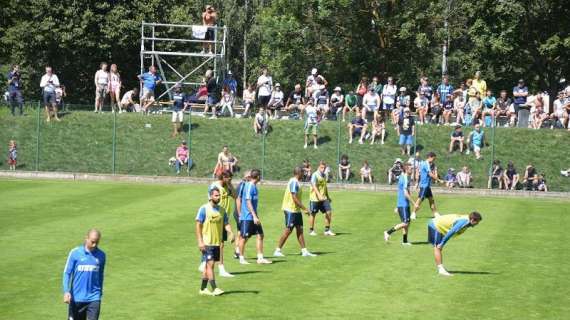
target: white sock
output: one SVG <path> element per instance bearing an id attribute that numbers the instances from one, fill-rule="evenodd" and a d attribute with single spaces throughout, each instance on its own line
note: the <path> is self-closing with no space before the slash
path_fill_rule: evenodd
<path id="1" fill-rule="evenodd" d="M 258 253 L 257 255 L 257 259 L 259 260 L 264 259 L 264 257 L 262 253 Z"/>
<path id="2" fill-rule="evenodd" d="M 441 270 L 445 271 L 445 269 L 443 265 L 441 264 L 439 265 L 437 265 L 438 271 L 443 271 Z"/>
<path id="3" fill-rule="evenodd" d="M 276 248 L 275 251 L 277 252 L 281 252 L 281 249 L 280 248 Z"/>
<path id="4" fill-rule="evenodd" d="M 240 255 L 239 258 L 240 261 L 245 261 L 245 259 L 243 255 Z"/>
<path id="5" fill-rule="evenodd" d="M 306 253 L 309 251 L 305 248 L 302 248 L 301 251 L 302 253 Z"/>
<path id="6" fill-rule="evenodd" d="M 219 264 L 218 267 L 220 273 L 225 272 L 225 269 L 223 264 Z"/>

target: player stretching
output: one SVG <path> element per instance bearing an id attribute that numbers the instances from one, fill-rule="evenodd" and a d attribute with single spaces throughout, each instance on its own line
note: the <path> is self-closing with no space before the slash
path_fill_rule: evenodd
<path id="1" fill-rule="evenodd" d="M 303 168 L 299 167 L 296 167 L 293 172 L 293 176 L 288 183 L 283 197 L 282 208 L 284 210 L 285 222 L 285 229 L 279 240 L 278 245 L 273 255 L 279 257 L 285 257 L 281 250 L 292 231 L 296 229 L 297 238 L 301 248 L 301 255 L 304 257 L 317 255 L 311 253 L 306 249 L 303 231 L 303 221 L 302 212 L 308 214 L 308 210 L 302 203 L 302 189 L 299 180 L 303 175 Z"/>
<path id="2" fill-rule="evenodd" d="M 452 276 L 444 267 L 442 263 L 442 251 L 444 246 L 451 237 L 462 234 L 467 228 L 476 226 L 482 219 L 481 213 L 474 211 L 468 215 L 460 215 L 454 214 L 444 215 L 431 219 L 428 225 L 428 242 L 434 246 L 434 256 L 439 275 Z"/>
<path id="3" fill-rule="evenodd" d="M 403 164 L 403 172 L 400 176 L 398 182 L 397 207 L 398 212 L 402 223 L 396 225 L 388 230 L 384 232 L 384 238 L 387 243 L 391 234 L 398 230 L 402 229 L 403 238 L 402 245 L 412 245 L 408 241 L 408 229 L 410 221 L 410 203 L 413 203 L 409 189 L 410 180 L 409 180 L 412 169 L 408 163 Z"/>
<path id="4" fill-rule="evenodd" d="M 250 179 L 250 170 L 244 172 L 244 175 L 238 186 L 236 190 L 236 209 L 234 212 L 234 218 L 236 223 L 237 233 L 236 243 L 235 247 L 234 256 L 235 259 L 239 259 L 240 253 L 239 246 L 241 234 L 239 228 L 240 230 L 240 224 L 239 219 L 241 212 L 242 199 L 244 188 L 246 184 Z"/>
<path id="5" fill-rule="evenodd" d="M 244 257 L 245 244 L 250 236 L 256 235 L 257 261 L 258 264 L 270 264 L 272 262 L 264 258 L 263 253 L 263 237 L 264 239 L 263 229 L 259 218 L 257 209 L 258 203 L 258 190 L 256 185 L 260 180 L 260 171 L 257 169 L 253 169 L 250 174 L 250 181 L 245 184 L 241 200 L 240 223 L 240 241 L 239 246 L 240 254 L 239 259 L 241 264 L 249 264 Z"/>
<path id="6" fill-rule="evenodd" d="M 419 175 L 419 193 L 418 198 L 414 204 L 414 208 L 411 214 L 411 220 L 416 220 L 416 213 L 420 208 L 422 201 L 427 198 L 434 217 L 440 216 L 436 207 L 431 188 L 432 179 L 437 181 L 441 181 L 438 177 L 436 170 L 432 170 L 432 165 L 435 165 L 434 162 L 436 158 L 436 154 L 433 152 L 428 152 L 426 160 L 421 162 L 418 169 L 419 173 L 416 175 Z"/>
<path id="7" fill-rule="evenodd" d="M 199 208 L 196 218 L 196 235 L 198 243 L 198 247 L 206 261 L 206 267 L 202 274 L 202 281 L 199 293 L 202 295 L 211 295 L 218 296 L 225 292 L 216 286 L 214 270 L 214 264 L 220 260 L 220 246 L 222 242 L 223 229 L 225 229 L 233 243 L 233 235 L 225 209 L 219 205 L 220 199 L 220 190 L 214 188 L 209 191 L 209 202 Z M 209 281 L 213 291 L 206 289 Z"/>
<path id="8" fill-rule="evenodd" d="M 310 206 L 310 216 L 309 220 L 310 226 L 310 235 L 315 236 L 316 234 L 314 230 L 315 216 L 319 211 L 325 214 L 325 228 L 324 235 L 331 236 L 335 236 L 330 227 L 332 218 L 331 200 L 328 193 L 327 182 L 325 173 L 326 163 L 320 160 L 318 170 L 313 173 L 311 177 Z"/>

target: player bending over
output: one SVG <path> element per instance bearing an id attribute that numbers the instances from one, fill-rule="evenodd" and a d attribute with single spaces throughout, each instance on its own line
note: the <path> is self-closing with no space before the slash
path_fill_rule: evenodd
<path id="1" fill-rule="evenodd" d="M 400 217 L 401 223 L 394 226 L 388 230 L 384 232 L 384 238 L 387 243 L 389 241 L 390 235 L 396 231 L 401 229 L 403 236 L 402 245 L 412 245 L 408 241 L 408 229 L 410 221 L 410 203 L 414 203 L 411 197 L 409 189 L 410 180 L 409 180 L 412 169 L 408 163 L 403 163 L 403 172 L 400 176 L 398 182 L 397 206 L 397 210 Z"/>

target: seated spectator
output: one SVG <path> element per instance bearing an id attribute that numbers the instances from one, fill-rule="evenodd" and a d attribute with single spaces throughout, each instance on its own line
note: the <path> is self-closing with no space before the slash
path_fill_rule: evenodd
<path id="1" fill-rule="evenodd" d="M 399 178 L 403 171 L 402 159 L 398 158 L 394 161 L 394 162 L 393 166 L 388 170 L 388 182 L 390 185 L 398 181 Z"/>
<path id="2" fill-rule="evenodd" d="M 404 87 L 399 88 L 400 94 L 397 98 L 396 105 L 396 107 L 392 113 L 392 123 L 395 127 L 396 126 L 400 117 L 403 113 L 406 108 L 410 108 L 410 96 L 406 94 L 407 89 L 408 88 Z"/>
<path id="3" fill-rule="evenodd" d="M 486 95 L 482 102 L 481 115 L 483 126 L 484 127 L 492 126 L 493 125 L 494 117 L 494 110 L 496 107 L 496 98 L 492 95 L 492 91 L 491 90 L 487 90 Z M 490 116 L 490 118 L 488 122 L 486 116 Z"/>
<path id="4" fill-rule="evenodd" d="M 195 93 L 188 98 L 188 102 L 190 103 L 197 104 L 205 104 L 208 97 L 207 85 L 206 84 L 205 80 L 203 80 L 198 89 Z"/>
<path id="5" fill-rule="evenodd" d="M 349 159 L 347 155 L 342 155 L 338 166 L 339 176 L 340 180 L 342 181 L 346 181 L 350 178 L 351 174 L 350 170 L 351 166 Z"/>
<path id="6" fill-rule="evenodd" d="M 327 119 L 327 115 L 329 111 L 329 94 L 326 88 L 324 86 L 322 89 L 318 90 L 315 94 L 315 108 L 316 106 L 318 113 L 319 111 L 323 119 Z"/>
<path id="7" fill-rule="evenodd" d="M 373 183 L 373 179 L 372 170 L 367 160 L 365 160 L 361 169 L 360 170 L 361 182 L 362 184 L 366 183 L 366 182 L 371 184 Z"/>
<path id="8" fill-rule="evenodd" d="M 439 125 L 440 115 L 441 117 L 442 111 L 442 107 L 441 98 L 437 92 L 433 94 L 433 95 L 431 103 L 431 115 L 432 113 L 431 123 Z"/>
<path id="9" fill-rule="evenodd" d="M 465 123 L 464 113 L 465 103 L 464 95 L 460 94 L 454 99 L 453 106 L 454 106 L 454 110 L 456 113 L 456 123 L 460 125 Z"/>
<path id="10" fill-rule="evenodd" d="M 284 100 L 284 94 L 282 90 L 281 91 L 281 87 L 280 83 L 277 83 L 274 88 L 274 89 L 271 94 L 268 104 L 267 111 L 270 117 L 274 118 L 272 119 L 277 119 L 278 117 L 279 110 L 283 109 L 285 101 Z"/>
<path id="11" fill-rule="evenodd" d="M 304 159 L 306 160 L 303 160 L 302 169 L 303 167 L 303 174 L 302 181 L 305 182 L 309 182 L 311 178 L 312 172 L 312 168 L 309 160 L 308 159 Z"/>
<path id="12" fill-rule="evenodd" d="M 296 84 L 293 91 L 290 93 L 288 98 L 286 104 L 285 110 L 291 114 L 297 113 L 297 114 L 303 111 L 305 107 L 305 106 L 302 89 L 300 84 Z"/>
<path id="13" fill-rule="evenodd" d="M 344 105 L 344 98 L 341 92 L 341 88 L 337 86 L 334 90 L 333 93 L 330 98 L 330 103 L 331 119 L 336 120 L 337 115 L 342 109 Z"/>
<path id="14" fill-rule="evenodd" d="M 364 95 L 363 100 L 363 107 L 361 111 L 362 118 L 367 119 L 367 112 L 369 112 L 373 113 L 373 117 L 376 118 L 380 110 L 380 96 L 375 92 L 373 87 L 369 87 L 367 93 Z"/>
<path id="15" fill-rule="evenodd" d="M 569 169 L 563 170 L 560 171 L 561 175 L 566 177 L 570 177 L 570 167 Z"/>
<path id="16" fill-rule="evenodd" d="M 405 109 L 403 117 L 399 118 L 397 132 L 399 135 L 399 143 L 401 150 L 401 155 L 410 155 L 411 146 L 412 146 L 414 142 L 415 130 L 415 122 L 413 117 L 412 117 L 409 109 Z"/>
<path id="17" fill-rule="evenodd" d="M 538 186 L 538 184 L 537 186 L 538 180 L 537 176 L 538 176 L 536 169 L 531 165 L 533 164 L 530 164 L 526 166 L 524 175 L 523 180 L 523 187 L 528 191 L 536 191 Z"/>
<path id="18" fill-rule="evenodd" d="M 477 160 L 483 159 L 482 158 L 481 153 L 481 149 L 484 145 L 485 141 L 484 133 L 481 129 L 479 124 L 475 124 L 474 130 L 469 134 L 467 141 L 469 148 L 466 153 L 469 154 L 470 150 L 473 150 L 475 154 Z"/>
<path id="19" fill-rule="evenodd" d="M 176 172 L 177 175 L 180 174 L 180 171 L 183 165 L 186 167 L 188 173 L 191 168 L 193 163 L 189 156 L 189 149 L 188 149 L 186 141 L 182 141 L 181 145 L 177 147 L 176 152 L 175 158 L 176 158 L 175 164 Z"/>
<path id="20" fill-rule="evenodd" d="M 414 155 L 409 158 L 407 162 L 411 169 L 412 169 L 412 173 L 410 177 L 410 181 L 414 182 L 420 177 L 416 177 L 417 169 L 420 165 L 421 159 L 420 155 L 420 151 L 416 151 Z"/>
<path id="21" fill-rule="evenodd" d="M 346 118 L 346 113 L 351 112 L 359 112 L 360 110 L 359 111 L 358 99 L 355 93 L 351 90 L 344 98 L 344 103 L 345 101 L 344 107 L 342 113 L 342 121 L 345 122 Z"/>
<path id="22" fill-rule="evenodd" d="M 380 116 L 373 120 L 372 123 L 372 131 L 371 140 L 370 144 L 372 145 L 375 143 L 377 135 L 378 136 L 380 136 L 381 140 L 381 144 L 384 145 L 385 143 L 385 136 L 386 132 L 385 127 L 385 122 L 384 117 L 385 116 L 381 115 Z"/>
<path id="23" fill-rule="evenodd" d="M 471 188 L 472 176 L 470 171 L 468 167 L 464 166 L 461 171 L 457 175 L 457 183 L 459 187 L 464 188 Z"/>
<path id="24" fill-rule="evenodd" d="M 506 188 L 508 190 L 516 190 L 519 180 L 519 176 L 516 170 L 512 161 L 509 161 L 507 165 L 507 169 L 505 171 L 505 175 L 504 179 Z"/>
<path id="25" fill-rule="evenodd" d="M 546 182 L 546 180 L 543 175 L 537 175 L 535 179 L 536 179 L 535 185 L 537 186 L 536 189 L 537 191 L 548 192 L 548 188 Z"/>
<path id="26" fill-rule="evenodd" d="M 449 148 L 449 153 L 451 153 L 456 149 L 454 148 L 458 148 L 460 153 L 463 153 L 464 143 L 464 135 L 462 130 L 462 126 L 460 124 L 456 125 L 455 129 L 451 134 Z"/>
<path id="27" fill-rule="evenodd" d="M 480 124 L 480 118 L 482 113 L 482 109 L 481 98 L 479 92 L 476 92 L 475 97 L 469 101 L 469 105 L 471 117 L 471 123 L 476 124 Z"/>
<path id="28" fill-rule="evenodd" d="M 445 183 L 446 187 L 450 189 L 456 187 L 457 183 L 457 177 L 455 173 L 455 169 L 451 168 L 450 169 L 449 168 L 445 177 Z"/>
<path id="29" fill-rule="evenodd" d="M 414 101 L 414 106 L 418 115 L 418 121 L 419 125 L 427 123 L 426 120 L 426 116 L 428 111 L 429 105 L 429 101 L 426 97 L 424 93 L 420 93 L 418 92 L 416 97 Z"/>
<path id="30" fill-rule="evenodd" d="M 221 100 L 219 103 L 221 108 L 220 113 L 222 115 L 224 114 L 225 110 L 228 110 L 230 114 L 230 118 L 234 116 L 233 107 L 234 100 L 234 96 L 228 86 L 224 86 L 222 90 L 222 93 Z"/>
<path id="31" fill-rule="evenodd" d="M 493 185 L 495 181 L 498 183 L 498 188 L 502 190 L 504 185 L 506 189 L 507 182 L 506 184 L 505 180 L 505 176 L 504 171 L 500 163 L 500 160 L 496 159 L 493 163 L 491 170 L 491 175 L 489 176 L 488 183 L 488 189 L 492 189 Z"/>
<path id="32" fill-rule="evenodd" d="M 331 167 L 327 164 L 326 163 L 324 173 L 326 181 L 329 182 L 331 182 L 332 178 L 332 171 Z"/>
<path id="33" fill-rule="evenodd" d="M 7 162 L 9 166 L 9 170 L 11 171 L 15 171 L 17 166 L 17 145 L 15 140 L 10 140 L 9 143 L 8 157 Z"/>
<path id="34" fill-rule="evenodd" d="M 551 124 L 551 129 L 558 128 L 565 128 L 567 124 L 568 120 L 568 116 L 565 110 L 564 106 L 565 102 L 564 91 L 558 93 L 557 99 L 553 103 L 553 111 L 550 116 Z"/>
<path id="35" fill-rule="evenodd" d="M 506 117 L 508 119 L 505 127 L 509 126 L 514 126 L 515 121 L 514 110 L 512 110 L 512 101 L 507 95 L 507 90 L 502 90 L 499 97 L 496 102 L 495 111 L 496 118 Z"/>
<path id="36" fill-rule="evenodd" d="M 269 125 L 269 119 L 263 107 L 260 107 L 258 111 L 255 116 L 253 123 L 253 127 L 255 134 L 267 134 L 268 129 Z"/>
<path id="37" fill-rule="evenodd" d="M 244 111 L 242 117 L 248 117 L 250 109 L 252 109 L 255 103 L 255 90 L 253 84 L 249 84 L 246 89 L 246 90 L 243 91 L 242 99 L 244 108 Z"/>
<path id="38" fill-rule="evenodd" d="M 138 88 L 134 88 L 131 90 L 126 92 L 123 96 L 120 103 L 120 108 L 119 113 L 136 111 L 140 111 L 140 107 L 139 105 L 139 110 L 136 110 L 138 105 L 135 103 L 135 99 L 138 98 Z"/>
<path id="39" fill-rule="evenodd" d="M 444 124 L 447 125 L 451 125 L 450 120 L 454 110 L 454 101 L 452 95 L 453 94 L 448 94 L 446 99 L 444 103 L 443 104 L 443 112 Z"/>
<path id="40" fill-rule="evenodd" d="M 363 98 L 366 94 L 368 91 L 368 78 L 366 77 L 362 77 L 356 89 L 357 99 L 357 105 L 359 108 L 363 108 L 364 106 L 363 102 Z"/>
<path id="41" fill-rule="evenodd" d="M 222 172 L 227 170 L 233 174 L 237 169 L 238 159 L 234 156 L 232 154 L 229 150 L 228 146 L 224 146 L 222 152 L 219 153 L 215 170 L 214 171 L 214 176 L 219 176 Z"/>
<path id="42" fill-rule="evenodd" d="M 548 118 L 548 114 L 544 111 L 544 106 L 543 99 L 541 95 L 538 95 L 535 100 L 535 105 L 531 110 L 531 128 L 536 129 L 540 129 L 542 126 L 544 121 Z"/>
<path id="43" fill-rule="evenodd" d="M 363 144 L 367 129 L 367 121 L 359 114 L 361 113 L 356 113 L 356 117 L 352 120 L 350 124 L 348 124 L 349 140 L 349 144 L 353 144 L 352 143 L 354 137 L 358 137 L 359 139 L 359 144 Z"/>

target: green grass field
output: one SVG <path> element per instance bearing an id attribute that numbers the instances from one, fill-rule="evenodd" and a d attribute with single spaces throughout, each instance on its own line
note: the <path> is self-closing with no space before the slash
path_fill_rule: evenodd
<path id="1" fill-rule="evenodd" d="M 399 221 L 393 210 L 396 195 L 367 192 L 332 191 L 336 237 L 307 237 L 308 249 L 321 254 L 314 258 L 301 258 L 297 242 L 290 238 L 284 249 L 285 258 L 276 259 L 275 264 L 241 266 L 227 254 L 227 269 L 237 275 L 232 279 L 218 278 L 218 285 L 228 293 L 220 297 L 199 297 L 200 275 L 197 271 L 199 257 L 194 232 L 194 218 L 198 207 L 206 201 L 206 185 L 156 185 L 46 181 L 0 180 L 0 319 L 62 319 L 67 315 L 61 292 L 62 271 L 69 250 L 81 243 L 86 230 L 91 227 L 101 228 L 103 235 L 100 246 L 108 255 L 101 319 L 291 319 L 300 317 L 314 319 L 565 319 L 570 312 L 568 301 L 570 279 L 567 275 L 570 214 L 567 201 L 528 199 L 512 199 L 445 196 L 436 196 L 441 213 L 454 213 L 477 209 L 485 218 L 479 226 L 450 241 L 444 252 L 446 268 L 457 273 L 453 278 L 436 276 L 431 247 L 425 243 L 428 210 L 425 206 L 411 228 L 412 247 L 401 247 L 399 234 L 395 233 L 389 246 L 383 242 L 381 231 Z M 260 186 L 260 214 L 266 234 L 266 255 L 271 256 L 283 226 L 283 216 L 280 210 L 282 190 Z M 247 255 L 254 258 L 253 245 L 249 243 Z M 323 224 L 321 216 L 317 222 L 320 231 Z"/>

